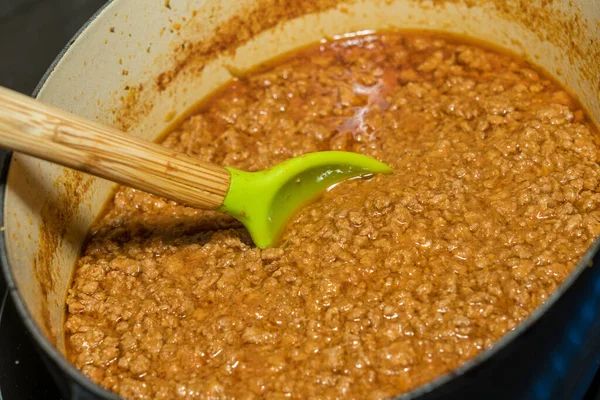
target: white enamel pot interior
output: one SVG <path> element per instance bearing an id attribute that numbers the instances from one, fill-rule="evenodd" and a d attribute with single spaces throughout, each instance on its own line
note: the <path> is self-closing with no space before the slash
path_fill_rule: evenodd
<path id="1" fill-rule="evenodd" d="M 433 29 L 453 32 L 487 40 L 525 55 L 546 69 L 578 96 L 596 122 L 600 120 L 600 3 L 596 0 L 557 0 L 552 2 L 498 1 L 338 0 L 169 0 L 113 0 L 93 17 L 59 56 L 35 92 L 40 100 L 85 117 L 126 129 L 131 134 L 153 141 L 171 124 L 183 117 L 192 105 L 232 78 L 230 71 L 243 71 L 301 46 L 348 32 L 403 28 Z M 114 184 L 16 153 L 8 167 L 4 197 L 4 271 L 18 309 L 41 348 L 68 376 L 97 394 L 107 396 L 107 392 L 95 386 L 64 359 L 65 345 L 63 337 L 64 301 L 74 263 L 87 230 L 111 194 Z M 521 326 L 529 325 L 560 296 L 560 290 Z M 496 346 L 461 368 L 470 368 L 502 346 Z M 585 266 L 583 261 L 563 286 L 570 285 Z M 503 339 L 506 344 L 520 334 L 518 328 Z"/>

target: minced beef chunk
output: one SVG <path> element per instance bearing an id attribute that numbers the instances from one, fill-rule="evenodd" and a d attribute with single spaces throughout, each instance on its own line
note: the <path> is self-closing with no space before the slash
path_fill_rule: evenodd
<path id="1" fill-rule="evenodd" d="M 255 172 L 303 153 L 324 150 L 345 150 L 366 154 L 393 166 L 395 173 L 341 183 L 295 215 L 275 248 L 257 249 L 239 222 L 218 213 L 192 209 L 130 188 L 120 188 L 104 216 L 94 226 L 75 269 L 73 284 L 68 293 L 66 327 L 69 359 L 94 381 L 128 399 L 263 398 L 384 398 L 405 392 L 450 371 L 494 344 L 544 302 L 569 274 L 600 231 L 600 144 L 598 133 L 575 98 L 533 66 L 509 54 L 447 36 L 421 33 L 379 33 L 315 45 L 245 78 L 233 81 L 203 108 L 166 137 L 163 145 L 204 160 Z"/>

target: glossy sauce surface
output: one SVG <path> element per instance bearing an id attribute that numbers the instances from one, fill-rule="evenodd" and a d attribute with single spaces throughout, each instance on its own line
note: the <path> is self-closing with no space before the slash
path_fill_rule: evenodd
<path id="1" fill-rule="evenodd" d="M 486 349 L 522 321 L 561 284 L 600 232 L 600 150 L 598 134 L 575 99 L 533 66 L 513 56 L 442 35 L 410 33 L 381 33 L 324 43 L 303 50 L 269 68 L 229 84 L 199 112 L 166 137 L 163 145 L 209 161 L 249 171 L 260 170 L 302 153 L 323 150 L 356 151 L 381 160 L 396 169 L 392 175 L 342 183 L 299 212 L 284 231 L 280 246 L 261 251 L 254 246 L 238 222 L 217 213 L 194 210 L 132 189 L 120 188 L 105 216 L 94 226 L 77 266 L 67 300 L 69 359 L 93 380 L 127 398 L 384 398 L 403 393 L 452 370 Z"/>

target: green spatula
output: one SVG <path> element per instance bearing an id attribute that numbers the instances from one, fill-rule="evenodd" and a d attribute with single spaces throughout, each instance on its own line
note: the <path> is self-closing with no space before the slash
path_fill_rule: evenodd
<path id="1" fill-rule="evenodd" d="M 0 146 L 82 171 L 198 208 L 218 211 L 231 215 L 243 223 L 257 246 L 263 248 L 272 245 L 289 219 L 300 207 L 333 185 L 346 179 L 378 173 L 389 173 L 393 171 L 387 165 L 360 154 L 345 152 L 317 152 L 296 157 L 264 171 L 246 172 L 201 161 L 156 144 L 138 139 L 119 131 L 45 105 L 28 97 L 0 87 Z"/>

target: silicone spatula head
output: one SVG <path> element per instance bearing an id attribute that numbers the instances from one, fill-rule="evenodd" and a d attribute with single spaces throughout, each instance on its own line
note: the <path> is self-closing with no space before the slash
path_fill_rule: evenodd
<path id="1" fill-rule="evenodd" d="M 286 161 L 267 170 L 256 172 L 246 172 L 227 167 L 231 174 L 231 180 L 229 190 L 222 205 L 218 211 L 231 215 L 243 223 L 249 232 L 256 246 L 263 248 L 270 246 L 277 240 L 289 219 L 304 205 L 332 186 L 346 179 L 380 173 L 391 173 L 392 169 L 385 164 L 366 156 L 351 152 L 329 151 L 323 152 L 309 153 Z"/>

